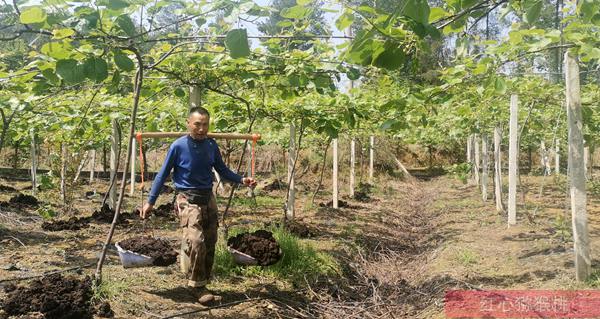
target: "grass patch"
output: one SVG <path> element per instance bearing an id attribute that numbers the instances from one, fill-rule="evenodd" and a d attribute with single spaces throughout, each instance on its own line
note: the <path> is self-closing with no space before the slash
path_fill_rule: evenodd
<path id="1" fill-rule="evenodd" d="M 284 199 L 280 197 L 265 195 L 257 194 L 254 198 L 242 197 L 237 196 L 232 199 L 232 206 L 241 206 L 254 208 L 255 207 L 282 207 Z M 227 198 L 219 198 L 218 205 L 226 205 L 227 201 Z"/>
<path id="2" fill-rule="evenodd" d="M 468 249 L 465 249 L 458 252 L 456 257 L 459 262 L 464 265 L 467 266 L 477 263 L 479 258 L 480 258 L 478 254 Z"/>
<path id="3" fill-rule="evenodd" d="M 226 248 L 226 240 L 220 240 L 216 248 L 214 270 L 215 274 L 226 277 L 234 275 L 251 276 L 267 276 L 289 281 L 295 284 L 304 283 L 304 277 L 313 278 L 317 276 L 339 271 L 339 266 L 332 256 L 318 251 L 309 243 L 300 239 L 281 228 L 278 227 L 268 228 L 272 233 L 279 244 L 283 253 L 282 259 L 274 265 L 262 267 L 263 266 L 251 266 L 245 267 L 236 265 Z M 230 231 L 230 237 L 248 230 L 240 228 L 235 228 Z M 257 229 L 250 229 L 251 232 Z"/>
<path id="4" fill-rule="evenodd" d="M 108 278 L 104 278 L 101 282 L 99 286 L 94 286 L 94 294 L 92 299 L 97 301 L 100 300 L 108 300 L 120 295 L 129 288 L 129 282 L 122 280 L 115 280 Z"/>

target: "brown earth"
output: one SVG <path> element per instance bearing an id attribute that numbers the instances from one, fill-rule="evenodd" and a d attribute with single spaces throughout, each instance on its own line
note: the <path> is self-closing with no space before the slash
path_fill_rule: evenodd
<path id="1" fill-rule="evenodd" d="M 39 312 L 43 314 L 45 319 L 79 319 L 92 318 L 95 311 L 91 301 L 92 297 L 91 278 L 80 279 L 73 277 L 64 277 L 60 274 L 54 274 L 33 281 L 27 286 L 14 286 L 4 287 L 8 295 L 0 302 L 0 306 L 8 316 L 25 315 L 31 312 Z M 103 305 L 104 314 L 110 314 L 110 306 Z"/>
<path id="2" fill-rule="evenodd" d="M 143 236 L 139 237 L 135 237 L 129 238 L 120 242 L 119 245 L 124 249 L 147 256 L 154 258 L 153 265 L 158 266 L 168 266 L 176 262 L 178 253 L 173 248 L 169 242 L 163 239 L 155 238 L 148 236 Z"/>
<path id="3" fill-rule="evenodd" d="M 252 233 L 242 233 L 228 239 L 226 244 L 230 247 L 255 258 L 258 262 L 258 265 L 265 266 L 271 265 L 277 262 L 281 257 L 280 248 L 273 236 L 271 232 L 264 230 L 258 230 Z"/>

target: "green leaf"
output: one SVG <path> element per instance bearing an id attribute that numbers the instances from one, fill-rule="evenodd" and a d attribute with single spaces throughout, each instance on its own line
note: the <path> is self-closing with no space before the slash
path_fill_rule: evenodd
<path id="1" fill-rule="evenodd" d="M 185 96 L 185 92 L 182 88 L 178 87 L 174 90 L 174 94 L 178 97 L 183 97 Z"/>
<path id="2" fill-rule="evenodd" d="M 310 9 L 300 5 L 296 5 L 296 6 L 285 8 L 281 10 L 280 14 L 283 18 L 294 19 L 301 19 L 305 17 L 309 14 L 310 10 Z"/>
<path id="3" fill-rule="evenodd" d="M 76 84 L 82 82 L 85 78 L 83 67 L 74 59 L 66 59 L 57 61 L 56 66 L 56 72 L 66 83 L 71 84 Z"/>
<path id="4" fill-rule="evenodd" d="M 532 24 L 539 18 L 543 4 L 542 0 L 523 0 L 523 6 L 526 12 L 525 13 L 525 20 L 530 24 Z"/>
<path id="5" fill-rule="evenodd" d="M 354 68 L 350 67 L 352 68 L 349 68 L 348 72 L 346 72 L 346 74 L 349 80 L 358 80 L 360 77 L 360 72 L 358 69 Z"/>
<path id="6" fill-rule="evenodd" d="M 64 29 L 59 29 L 53 30 L 53 38 L 56 39 L 63 39 L 71 36 L 76 33 L 75 32 L 73 29 L 66 28 Z"/>
<path id="7" fill-rule="evenodd" d="M 135 27 L 131 19 L 128 15 L 124 14 L 119 16 L 115 19 L 115 23 L 119 26 L 119 28 L 126 33 L 130 37 L 135 35 L 136 33 Z"/>
<path id="8" fill-rule="evenodd" d="M 418 22 L 425 24 L 427 24 L 429 20 L 430 8 L 426 0 L 408 0 L 405 4 L 403 12 L 404 15 L 409 17 Z"/>
<path id="9" fill-rule="evenodd" d="M 202 17 L 200 17 L 194 20 L 197 26 L 200 27 L 206 23 L 206 19 Z"/>
<path id="10" fill-rule="evenodd" d="M 65 42 L 61 41 L 62 42 L 47 42 L 40 48 L 40 52 L 43 54 L 59 60 L 64 59 L 70 57 L 73 51 L 71 46 L 69 42 Z"/>
<path id="11" fill-rule="evenodd" d="M 119 0 L 108 0 L 107 7 L 109 9 L 114 10 L 118 10 L 123 9 L 129 7 L 129 3 L 125 2 L 127 1 Z"/>
<path id="12" fill-rule="evenodd" d="M 374 57 L 373 65 L 390 70 L 394 70 L 398 68 L 404 64 L 407 57 L 402 47 L 398 47 L 398 44 L 393 41 L 386 41 L 383 48 L 383 52 L 382 52 Z"/>
<path id="13" fill-rule="evenodd" d="M 226 46 L 229 51 L 232 58 L 236 58 L 245 57 L 250 55 L 250 51 L 247 37 L 247 33 L 246 29 L 235 29 L 228 32 L 226 36 L 225 43 Z"/>
<path id="14" fill-rule="evenodd" d="M 42 74 L 47 80 L 53 84 L 59 84 L 60 80 L 56 74 L 55 74 L 54 70 L 50 69 L 46 69 L 42 71 Z"/>
<path id="15" fill-rule="evenodd" d="M 47 14 L 46 13 L 42 8 L 38 6 L 34 6 L 27 9 L 21 12 L 20 17 L 20 22 L 24 24 L 30 24 L 41 23 L 45 22 L 47 18 Z"/>
<path id="16" fill-rule="evenodd" d="M 85 76 L 92 80 L 96 82 L 101 82 L 108 77 L 108 67 L 106 61 L 100 58 L 96 57 L 92 57 L 85 60 L 84 65 L 83 64 Z"/>
<path id="17" fill-rule="evenodd" d="M 114 61 L 118 68 L 125 71 L 132 71 L 134 68 L 134 62 L 125 54 L 121 51 L 116 51 L 118 52 L 114 52 Z"/>
<path id="18" fill-rule="evenodd" d="M 436 21 L 442 18 L 446 17 L 450 15 L 450 13 L 439 7 L 433 7 L 435 8 L 431 8 L 429 16 L 429 23 L 431 23 Z"/>
<path id="19" fill-rule="evenodd" d="M 505 94 L 507 87 L 505 82 L 504 79 L 500 78 L 496 78 L 494 84 L 494 88 L 496 93 L 500 95 L 501 95 Z"/>
<path id="20" fill-rule="evenodd" d="M 352 24 L 354 20 L 354 15 L 351 14 L 351 12 L 346 11 L 336 20 L 335 24 L 338 30 L 342 31 L 344 30 Z"/>

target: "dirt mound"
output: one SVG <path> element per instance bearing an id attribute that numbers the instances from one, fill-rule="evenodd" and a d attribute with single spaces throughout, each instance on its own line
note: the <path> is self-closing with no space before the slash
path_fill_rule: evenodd
<path id="1" fill-rule="evenodd" d="M 372 192 L 373 185 L 366 183 L 359 183 L 358 187 L 354 194 L 354 199 L 359 201 L 362 202 L 369 202 L 371 199 L 370 195 Z"/>
<path id="2" fill-rule="evenodd" d="M 287 188 L 287 184 L 279 179 L 275 178 L 274 180 L 270 181 L 267 182 L 262 188 L 262 190 L 266 191 L 283 190 Z"/>
<path id="3" fill-rule="evenodd" d="M 24 315 L 33 312 L 38 312 L 43 313 L 45 319 L 69 319 L 92 318 L 95 311 L 91 301 L 93 295 L 91 279 L 88 277 L 82 280 L 74 277 L 64 277 L 60 274 L 53 274 L 40 279 L 35 280 L 28 286 L 18 286 L 7 287 L 7 295 L 5 299 L 0 302 L 1 308 L 5 311 L 8 316 Z"/>
<path id="4" fill-rule="evenodd" d="M 118 244 L 124 249 L 154 258 L 153 265 L 158 266 L 167 266 L 176 262 L 177 258 L 177 253 L 167 240 L 155 238 L 148 236 L 141 236 L 139 237 L 133 237 L 122 241 Z"/>
<path id="5" fill-rule="evenodd" d="M 348 202 L 342 200 L 338 200 L 338 208 L 352 208 L 352 206 L 347 203 Z M 319 206 L 322 207 L 327 207 L 332 208 L 333 206 L 333 200 L 331 200 L 325 203 L 320 203 Z"/>
<path id="6" fill-rule="evenodd" d="M 259 265 L 264 266 L 271 265 L 277 262 L 281 257 L 279 245 L 273 237 L 271 232 L 264 230 L 258 230 L 252 233 L 242 233 L 228 239 L 227 244 L 230 247 L 257 259 Z"/>
<path id="7" fill-rule="evenodd" d="M 297 221 L 287 221 L 285 224 L 285 229 L 292 234 L 297 236 L 301 238 L 306 238 L 315 237 L 317 233 L 316 230 L 303 223 L 301 223 Z"/>
<path id="8" fill-rule="evenodd" d="M 24 205 L 27 206 L 36 206 L 40 205 L 38 199 L 33 196 L 20 193 L 19 194 L 11 198 L 9 201 L 10 204 Z"/>
<path id="9" fill-rule="evenodd" d="M 67 220 L 59 220 L 51 222 L 44 222 L 41 226 L 41 228 L 47 231 L 56 231 L 69 230 L 73 231 L 82 229 L 83 228 L 89 227 L 89 218 L 82 218 L 72 217 Z"/>
<path id="10" fill-rule="evenodd" d="M 114 210 L 109 207 L 108 204 L 104 204 L 99 211 L 94 211 L 91 217 L 94 221 L 104 223 L 112 223 L 114 216 Z M 121 211 L 118 220 L 117 224 L 127 224 L 128 220 L 135 219 L 137 215 L 136 212 L 125 213 Z"/>
<path id="11" fill-rule="evenodd" d="M 154 215 L 159 217 L 163 217 L 171 219 L 176 219 L 176 216 L 174 212 L 175 207 L 174 207 L 173 203 L 168 203 L 159 206 L 155 209 L 154 210 Z"/>
<path id="12" fill-rule="evenodd" d="M 13 192 L 18 190 L 13 187 L 5 185 L 0 185 L 0 191 L 5 192 Z"/>

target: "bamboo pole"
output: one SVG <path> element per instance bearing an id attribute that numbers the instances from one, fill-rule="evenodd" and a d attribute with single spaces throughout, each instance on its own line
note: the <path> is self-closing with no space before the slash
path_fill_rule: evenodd
<path id="1" fill-rule="evenodd" d="M 295 152 L 295 141 L 296 131 L 294 123 L 290 123 L 289 149 L 288 155 L 287 168 L 288 166 L 287 178 L 289 183 L 288 190 L 288 200 L 286 206 L 286 220 L 293 220 L 295 215 L 295 193 L 294 180 L 295 180 L 293 172 L 294 168 Z"/>
<path id="2" fill-rule="evenodd" d="M 333 151 L 333 172 L 332 180 L 333 194 L 333 199 L 332 207 L 337 209 L 339 207 L 338 198 L 339 200 L 338 185 L 338 140 L 336 137 L 333 141 L 332 151 Z"/>
<path id="3" fill-rule="evenodd" d="M 32 189 L 32 195 L 36 197 L 37 191 L 37 162 L 36 147 L 35 132 L 33 128 L 30 129 L 31 145 L 31 167 Z"/>

